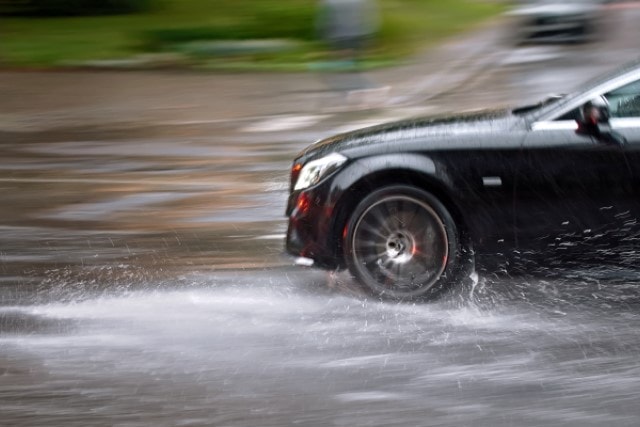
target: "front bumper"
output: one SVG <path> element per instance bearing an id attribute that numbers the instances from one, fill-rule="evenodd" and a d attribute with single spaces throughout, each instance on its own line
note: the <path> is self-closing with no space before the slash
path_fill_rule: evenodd
<path id="1" fill-rule="evenodd" d="M 301 191 L 295 191 L 290 194 L 287 211 L 288 223 L 286 238 L 286 250 L 289 254 L 306 259 L 307 264 L 313 261 L 313 266 L 326 269 L 336 269 L 341 268 L 339 252 L 339 242 L 334 231 L 334 221 L 335 205 L 329 201 L 328 185 L 322 185 Z"/>

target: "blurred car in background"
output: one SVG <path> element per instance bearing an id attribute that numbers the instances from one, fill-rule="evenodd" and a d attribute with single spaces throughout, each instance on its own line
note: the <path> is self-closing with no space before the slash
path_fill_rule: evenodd
<path id="1" fill-rule="evenodd" d="M 519 43 L 542 42 L 587 42 L 592 41 L 598 31 L 601 24 L 602 13 L 605 0 L 530 0 L 521 2 L 507 14 L 513 19 L 513 26 L 515 33 L 515 40 Z"/>

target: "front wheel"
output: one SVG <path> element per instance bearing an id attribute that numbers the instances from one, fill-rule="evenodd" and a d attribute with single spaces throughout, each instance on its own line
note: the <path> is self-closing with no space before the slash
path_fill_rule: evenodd
<path id="1" fill-rule="evenodd" d="M 416 188 L 407 186 L 394 186 L 377 190 L 366 197 L 356 208 L 347 225 L 344 244 L 346 262 L 355 279 L 377 296 L 403 300 L 434 296 L 459 276 L 462 249 L 456 224 L 443 204 L 431 194 Z"/>

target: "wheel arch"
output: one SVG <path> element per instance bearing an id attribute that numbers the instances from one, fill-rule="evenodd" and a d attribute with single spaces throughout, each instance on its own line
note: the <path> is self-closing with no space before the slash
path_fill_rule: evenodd
<path id="1" fill-rule="evenodd" d="M 359 174 L 347 183 L 343 183 L 339 198 L 335 202 L 336 210 L 331 226 L 330 245 L 335 251 L 334 256 L 339 262 L 341 268 L 345 267 L 343 255 L 344 247 L 344 233 L 351 214 L 363 198 L 372 192 L 380 188 L 396 185 L 409 185 L 430 193 L 440 201 L 450 213 L 456 224 L 460 241 L 466 249 L 471 249 L 472 245 L 468 225 L 460 207 L 455 201 L 452 195 L 453 190 L 447 183 L 447 176 L 437 176 L 435 163 L 429 159 L 417 162 L 407 162 L 405 157 L 401 157 L 400 161 L 394 162 L 385 155 L 384 163 L 378 167 L 366 162 L 358 166 L 367 173 Z"/>

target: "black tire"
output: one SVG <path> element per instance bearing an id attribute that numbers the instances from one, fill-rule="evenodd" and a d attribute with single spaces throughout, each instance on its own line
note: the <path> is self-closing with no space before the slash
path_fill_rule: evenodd
<path id="1" fill-rule="evenodd" d="M 403 185 L 386 187 L 371 193 L 360 202 L 348 221 L 344 243 L 346 264 L 354 278 L 369 291 L 378 297 L 402 300 L 433 298 L 464 274 L 462 267 L 464 249 L 454 220 L 444 205 L 433 195 L 417 188 Z"/>

